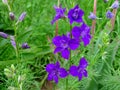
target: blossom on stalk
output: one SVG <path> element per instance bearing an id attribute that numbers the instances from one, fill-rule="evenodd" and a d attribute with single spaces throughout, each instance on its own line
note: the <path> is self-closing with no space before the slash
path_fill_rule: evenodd
<path id="1" fill-rule="evenodd" d="M 54 54 L 58 53 L 59 52 L 60 52 L 62 57 L 65 59 L 69 59 L 70 54 L 70 50 L 76 50 L 79 46 L 79 41 L 75 39 L 71 39 L 70 36 L 70 35 L 65 36 L 67 35 L 63 35 L 61 36 L 55 36 L 52 40 L 53 43 L 56 47 L 54 51 Z"/>
<path id="2" fill-rule="evenodd" d="M 111 6 L 111 8 L 115 9 L 119 8 L 119 2 L 118 1 L 114 1 L 114 2 Z"/>
<path id="3" fill-rule="evenodd" d="M 88 18 L 94 20 L 97 18 L 95 14 L 91 12 L 90 11 L 90 16 L 89 14 Z"/>
<path id="4" fill-rule="evenodd" d="M 115 15 L 109 10 L 108 10 L 106 14 L 106 17 L 110 19 Z"/>
<path id="5" fill-rule="evenodd" d="M 8 38 L 8 34 L 4 33 L 5 32 L 0 32 L 0 36 L 3 38 L 7 39 Z"/>
<path id="6" fill-rule="evenodd" d="M 26 15 L 26 12 L 23 12 L 20 16 L 18 20 L 21 22 L 23 21 Z"/>
<path id="7" fill-rule="evenodd" d="M 85 47 L 86 46 L 90 43 L 91 38 L 90 31 L 90 27 L 88 26 L 84 23 L 79 27 L 77 26 L 73 27 L 72 32 L 73 37 L 77 39 L 80 39 L 80 41 L 83 41 Z"/>
<path id="8" fill-rule="evenodd" d="M 84 58 L 81 58 L 78 66 L 72 65 L 69 70 L 69 73 L 74 77 L 78 77 L 80 81 L 81 79 L 82 81 L 83 76 L 86 77 L 88 76 L 87 70 L 86 69 L 88 65 L 88 64 L 87 60 L 83 57 Z"/>
<path id="9" fill-rule="evenodd" d="M 23 49 L 27 49 L 31 47 L 30 46 L 29 47 L 27 43 L 23 43 L 22 46 Z"/>
<path id="10" fill-rule="evenodd" d="M 51 81 L 52 80 L 54 80 L 56 84 L 58 83 L 59 79 L 60 78 L 64 78 L 68 76 L 68 72 L 63 68 L 60 67 L 60 63 L 58 61 L 54 64 L 52 63 L 47 65 L 46 68 L 47 73 L 48 71 L 48 78 L 47 79 Z"/>
<path id="11" fill-rule="evenodd" d="M 65 17 L 65 14 L 64 14 L 66 10 L 66 8 L 62 8 L 62 6 L 59 7 L 55 6 L 54 7 L 54 8 L 56 12 L 56 14 L 54 18 L 51 22 L 51 24 L 53 24 L 58 20 Z"/>
<path id="12" fill-rule="evenodd" d="M 81 23 L 79 22 L 83 22 L 82 16 L 84 15 L 84 11 L 80 9 L 78 5 L 75 6 L 75 7 L 69 10 L 68 15 L 68 17 L 71 25 L 73 22 Z"/>

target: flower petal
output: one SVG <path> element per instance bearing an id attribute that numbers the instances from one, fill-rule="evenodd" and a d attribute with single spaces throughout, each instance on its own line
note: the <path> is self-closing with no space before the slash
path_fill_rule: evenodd
<path id="1" fill-rule="evenodd" d="M 72 36 L 75 38 L 79 38 L 81 33 L 80 32 L 80 28 L 78 26 L 74 26 L 76 27 L 73 27 L 72 32 Z"/>
<path id="2" fill-rule="evenodd" d="M 64 78 L 68 75 L 67 71 L 63 68 L 60 68 L 58 72 L 59 72 L 59 76 L 62 78 Z"/>
<path id="3" fill-rule="evenodd" d="M 60 40 L 61 42 L 61 36 L 56 36 L 52 39 L 52 43 L 56 46 L 59 47 L 61 44 Z"/>
<path id="4" fill-rule="evenodd" d="M 53 78 L 53 79 L 57 85 L 59 79 L 57 75 L 56 74 Z"/>
<path id="5" fill-rule="evenodd" d="M 84 37 L 83 39 L 82 37 L 82 40 L 84 44 L 84 46 L 86 46 L 90 43 L 90 39 L 88 37 Z"/>
<path id="6" fill-rule="evenodd" d="M 87 60 L 83 57 L 82 59 L 81 57 L 79 64 L 80 68 L 85 68 L 89 65 L 88 64 Z"/>
<path id="7" fill-rule="evenodd" d="M 52 79 L 53 81 L 53 77 L 51 73 L 49 73 L 47 79 L 51 81 Z"/>
<path id="8" fill-rule="evenodd" d="M 55 66 L 54 64 L 48 64 L 46 67 L 46 71 L 50 73 L 51 72 L 54 70 Z"/>
<path id="9" fill-rule="evenodd" d="M 78 75 L 79 81 L 82 80 L 82 73 L 79 73 Z"/>
<path id="10" fill-rule="evenodd" d="M 88 76 L 87 70 L 84 70 L 83 74 L 85 78 L 86 77 Z"/>
<path id="11" fill-rule="evenodd" d="M 74 66 L 74 65 L 70 67 L 69 72 L 71 75 L 75 77 L 76 76 L 78 76 L 78 71 L 77 66 Z"/>
<path id="12" fill-rule="evenodd" d="M 76 50 L 79 46 L 79 40 L 73 39 L 72 38 L 69 42 L 69 46 L 71 50 Z"/>
<path id="13" fill-rule="evenodd" d="M 64 49 L 61 53 L 62 57 L 66 59 L 69 59 L 70 53 L 68 49 Z"/>
<path id="14" fill-rule="evenodd" d="M 63 48 L 61 47 L 56 47 L 54 51 L 54 55 L 55 54 L 62 51 Z"/>
<path id="15" fill-rule="evenodd" d="M 60 67 L 60 63 L 57 61 L 55 65 L 55 69 L 59 69 Z"/>

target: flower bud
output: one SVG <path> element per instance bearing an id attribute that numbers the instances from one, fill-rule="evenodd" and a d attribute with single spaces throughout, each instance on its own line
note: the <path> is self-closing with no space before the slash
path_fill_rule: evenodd
<path id="1" fill-rule="evenodd" d="M 14 20 L 15 18 L 15 16 L 13 12 L 10 12 L 9 15 L 11 20 Z"/>
<path id="2" fill-rule="evenodd" d="M 23 49 L 27 49 L 31 47 L 30 46 L 29 47 L 27 43 L 23 43 L 22 46 Z"/>
<path id="3" fill-rule="evenodd" d="M 6 39 L 8 38 L 8 34 L 4 33 L 5 32 L 0 32 L 0 36 Z"/>
<path id="4" fill-rule="evenodd" d="M 111 5 L 111 8 L 115 9 L 119 8 L 119 3 L 120 2 L 116 1 Z"/>
<path id="5" fill-rule="evenodd" d="M 21 23 L 24 19 L 26 15 L 26 12 L 24 12 L 20 15 L 19 20 Z"/>

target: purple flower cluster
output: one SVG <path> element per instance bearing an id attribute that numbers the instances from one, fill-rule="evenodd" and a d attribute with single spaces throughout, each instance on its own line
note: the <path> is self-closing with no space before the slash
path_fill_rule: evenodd
<path id="1" fill-rule="evenodd" d="M 83 17 L 84 13 L 84 11 L 80 9 L 78 5 L 76 5 L 76 6 L 68 11 L 68 16 L 67 16 L 69 20 L 70 25 L 71 27 L 74 22 L 79 23 L 80 23 L 80 26 L 74 26 L 71 30 L 71 32 L 68 32 L 66 35 L 64 34 L 60 36 L 61 35 L 55 36 L 52 40 L 52 42 L 55 46 L 54 54 L 59 53 L 61 54 L 61 57 L 68 60 L 70 57 L 71 50 L 75 50 L 79 47 L 81 42 L 83 42 L 85 47 L 86 46 L 90 43 L 91 38 L 90 31 L 90 27 L 86 24 L 85 23 L 82 17 Z M 87 60 L 83 57 L 84 58 L 81 58 L 78 66 L 73 65 L 72 64 L 68 70 L 64 69 L 66 68 L 60 67 L 60 63 L 57 61 L 54 65 L 53 63 L 46 65 L 46 70 L 48 73 L 48 80 L 54 80 L 56 84 L 58 83 L 59 79 L 60 78 L 64 78 L 68 76 L 68 75 L 72 75 L 74 77 L 78 77 L 81 81 L 83 77 L 87 77 L 88 76 L 86 68 L 87 68 L 88 64 Z M 61 18 L 65 17 L 65 16 L 64 12 L 65 14 L 66 9 L 61 7 L 54 7 L 56 11 L 56 14 L 54 18 L 51 23 L 54 24 L 54 22 Z M 95 20 L 96 16 L 92 15 L 90 16 L 94 18 Z"/>
<path id="2" fill-rule="evenodd" d="M 46 66 L 46 70 L 48 73 L 48 78 L 47 79 L 51 81 L 54 80 L 57 85 L 58 82 L 60 77 L 61 78 L 66 78 L 69 74 L 74 77 L 78 77 L 80 81 L 81 79 L 82 81 L 83 76 L 86 77 L 88 76 L 86 68 L 87 68 L 88 64 L 87 60 L 85 58 L 81 58 L 78 66 L 72 65 L 68 71 L 64 68 L 60 67 L 60 63 L 57 61 L 54 65 L 53 63 L 49 64 Z"/>

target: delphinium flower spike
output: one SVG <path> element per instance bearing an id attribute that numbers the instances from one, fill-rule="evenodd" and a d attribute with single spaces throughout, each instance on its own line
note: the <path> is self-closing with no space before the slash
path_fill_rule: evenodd
<path id="1" fill-rule="evenodd" d="M 75 6 L 75 7 L 69 10 L 68 15 L 68 17 L 71 25 L 73 22 L 81 23 L 79 22 L 83 22 L 82 16 L 84 15 L 84 11 L 80 9 L 78 5 Z"/>
<path id="2" fill-rule="evenodd" d="M 74 77 L 78 77 L 80 81 L 81 79 L 82 81 L 83 76 L 86 77 L 88 76 L 87 70 L 86 69 L 88 65 L 88 64 L 87 60 L 83 57 L 84 58 L 81 58 L 78 66 L 72 65 L 69 70 L 69 73 Z"/>
<path id="3" fill-rule="evenodd" d="M 68 34 L 67 36 L 65 35 L 61 35 L 63 36 L 55 36 L 52 40 L 53 43 L 56 47 L 54 51 L 55 54 L 59 52 L 60 52 L 62 57 L 65 59 L 69 59 L 70 54 L 70 50 L 76 50 L 79 46 L 79 40 L 75 39 L 71 39 Z"/>
<path id="4" fill-rule="evenodd" d="M 65 17 L 65 14 L 64 14 L 66 10 L 66 8 L 62 8 L 61 4 L 60 7 L 54 6 L 54 8 L 56 12 L 56 14 L 54 18 L 51 22 L 51 24 L 53 24 L 58 20 Z"/>
<path id="5" fill-rule="evenodd" d="M 106 14 L 106 17 L 110 19 L 115 15 L 109 10 L 108 10 Z"/>
<path id="6" fill-rule="evenodd" d="M 8 38 L 8 34 L 4 33 L 5 32 L 0 32 L 0 36 L 6 39 Z"/>
<path id="7" fill-rule="evenodd" d="M 75 38 L 79 38 L 81 42 L 82 41 L 84 44 L 84 46 L 87 46 L 90 42 L 91 38 L 90 31 L 90 27 L 88 26 L 84 23 L 79 27 L 77 26 L 73 27 L 72 32 L 73 37 Z"/>
<path id="8" fill-rule="evenodd" d="M 56 84 L 58 83 L 59 79 L 60 78 L 64 78 L 68 76 L 68 73 L 64 68 L 60 67 L 60 63 L 58 61 L 54 64 L 52 63 L 47 65 L 46 68 L 47 73 L 48 71 L 48 80 L 51 80 L 49 81 L 54 80 Z"/>

